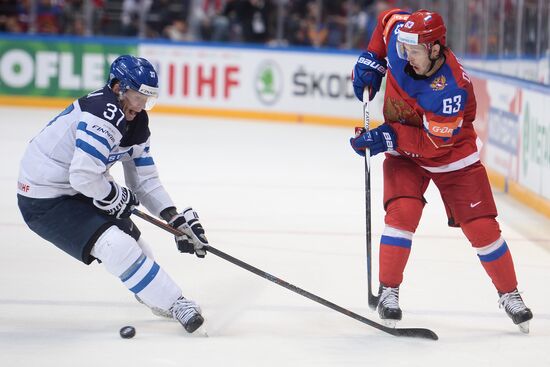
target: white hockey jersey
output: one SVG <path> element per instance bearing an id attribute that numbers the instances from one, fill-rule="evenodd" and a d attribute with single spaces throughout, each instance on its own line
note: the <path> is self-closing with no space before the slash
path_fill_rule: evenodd
<path id="1" fill-rule="evenodd" d="M 163 209 L 174 205 L 159 179 L 158 172 L 149 151 L 150 137 L 147 112 L 143 110 L 130 122 L 126 121 L 116 95 L 106 85 L 103 89 L 95 91 L 75 101 L 51 121 L 46 126 L 29 144 L 21 161 L 18 182 L 18 194 L 33 198 L 52 198 L 79 193 L 98 200 L 105 198 L 111 190 L 109 168 L 118 161 L 122 161 L 126 185 L 136 194 L 142 204 L 152 213 L 158 216 Z"/>

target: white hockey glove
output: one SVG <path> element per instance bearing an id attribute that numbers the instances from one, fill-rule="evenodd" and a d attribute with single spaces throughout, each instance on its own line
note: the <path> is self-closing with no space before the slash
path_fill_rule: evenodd
<path id="1" fill-rule="evenodd" d="M 203 246 L 208 245 L 208 240 L 206 239 L 205 232 L 200 222 L 197 214 L 190 206 L 189 208 L 184 209 L 182 213 L 178 213 L 169 220 L 169 224 L 175 228 L 176 228 L 184 233 L 184 235 L 175 237 L 177 246 L 179 251 L 192 254 L 195 253 L 197 257 L 204 258 L 206 254 L 206 250 Z"/>
<path id="2" fill-rule="evenodd" d="M 128 189 L 128 188 L 120 186 L 114 182 L 110 182 L 112 187 L 110 193 L 104 198 L 100 200 L 93 200 L 93 204 L 108 215 L 116 217 L 117 219 L 128 218 L 131 214 L 134 208 L 139 205 L 139 201 L 133 192 Z"/>

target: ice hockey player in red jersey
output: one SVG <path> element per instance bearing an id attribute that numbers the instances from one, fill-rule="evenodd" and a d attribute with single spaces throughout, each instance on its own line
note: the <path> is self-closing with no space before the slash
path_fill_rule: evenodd
<path id="1" fill-rule="evenodd" d="M 369 43 L 367 51 L 360 55 L 353 71 L 353 85 L 356 96 L 362 101 L 364 88 L 368 88 L 370 99 L 374 97 L 387 70 L 383 112 L 385 122 L 380 126 L 349 139 L 353 148 L 359 154 L 364 156 L 367 148 L 371 156 L 386 151 L 383 167 L 384 188 L 385 226 L 380 242 L 379 265 L 379 300 L 377 308 L 380 318 L 393 325 L 403 317 L 399 304 L 399 288 L 403 280 L 403 273 L 410 254 L 413 236 L 419 223 L 425 203 L 424 194 L 431 180 L 439 190 L 447 212 L 449 226 L 460 227 L 476 251 L 482 265 L 494 284 L 499 296 L 499 304 L 522 332 L 528 332 L 532 312 L 524 303 L 517 288 L 517 280 L 511 253 L 496 221 L 497 211 L 486 172 L 479 155 L 480 143 L 473 126 L 476 112 L 476 101 L 470 79 L 455 56 L 446 44 L 446 28 L 440 14 L 422 9 L 411 14 L 400 9 L 393 9 L 380 14 L 377 26 Z"/>

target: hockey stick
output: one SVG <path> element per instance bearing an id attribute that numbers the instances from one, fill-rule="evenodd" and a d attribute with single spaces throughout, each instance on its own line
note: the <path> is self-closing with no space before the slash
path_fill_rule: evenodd
<path id="1" fill-rule="evenodd" d="M 302 289 L 283 280 L 244 262 L 207 244 L 205 247 L 207 251 L 229 262 L 253 273 L 261 277 L 288 289 L 300 295 L 310 299 L 318 303 L 384 332 L 396 336 L 413 337 L 437 340 L 439 336 L 429 329 L 417 328 L 392 328 L 384 326 L 337 305 L 320 297 Z M 177 229 L 141 211 L 134 209 L 133 214 L 154 225 L 166 231 L 175 235 L 182 235 L 183 233 Z"/>
<path id="2" fill-rule="evenodd" d="M 379 296 L 375 296 L 372 291 L 372 240 L 371 209 L 371 194 L 370 171 L 370 154 L 369 149 L 366 149 L 365 154 L 365 197 L 366 229 L 366 257 L 368 289 L 368 302 L 369 306 L 373 311 L 377 307 Z M 363 92 L 363 111 L 364 129 L 369 132 L 370 126 L 370 116 L 368 108 L 369 96 L 368 88 L 365 88 Z"/>

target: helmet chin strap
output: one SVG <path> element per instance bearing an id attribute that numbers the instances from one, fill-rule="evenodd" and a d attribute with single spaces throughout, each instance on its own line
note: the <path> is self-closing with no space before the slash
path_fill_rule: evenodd
<path id="1" fill-rule="evenodd" d="M 432 59 L 430 56 L 430 63 L 431 61 L 430 67 L 428 71 L 428 74 L 433 69 L 436 63 L 439 58 L 439 57 L 435 59 Z"/>
<path id="2" fill-rule="evenodd" d="M 433 45 L 429 45 L 427 49 L 428 49 L 428 55 L 430 62 L 430 67 L 428 71 L 427 70 L 427 74 L 431 74 L 430 73 L 434 68 L 435 67 L 438 60 L 443 57 L 443 53 L 441 51 L 441 47 L 437 58 L 432 58 L 431 53 Z"/>

